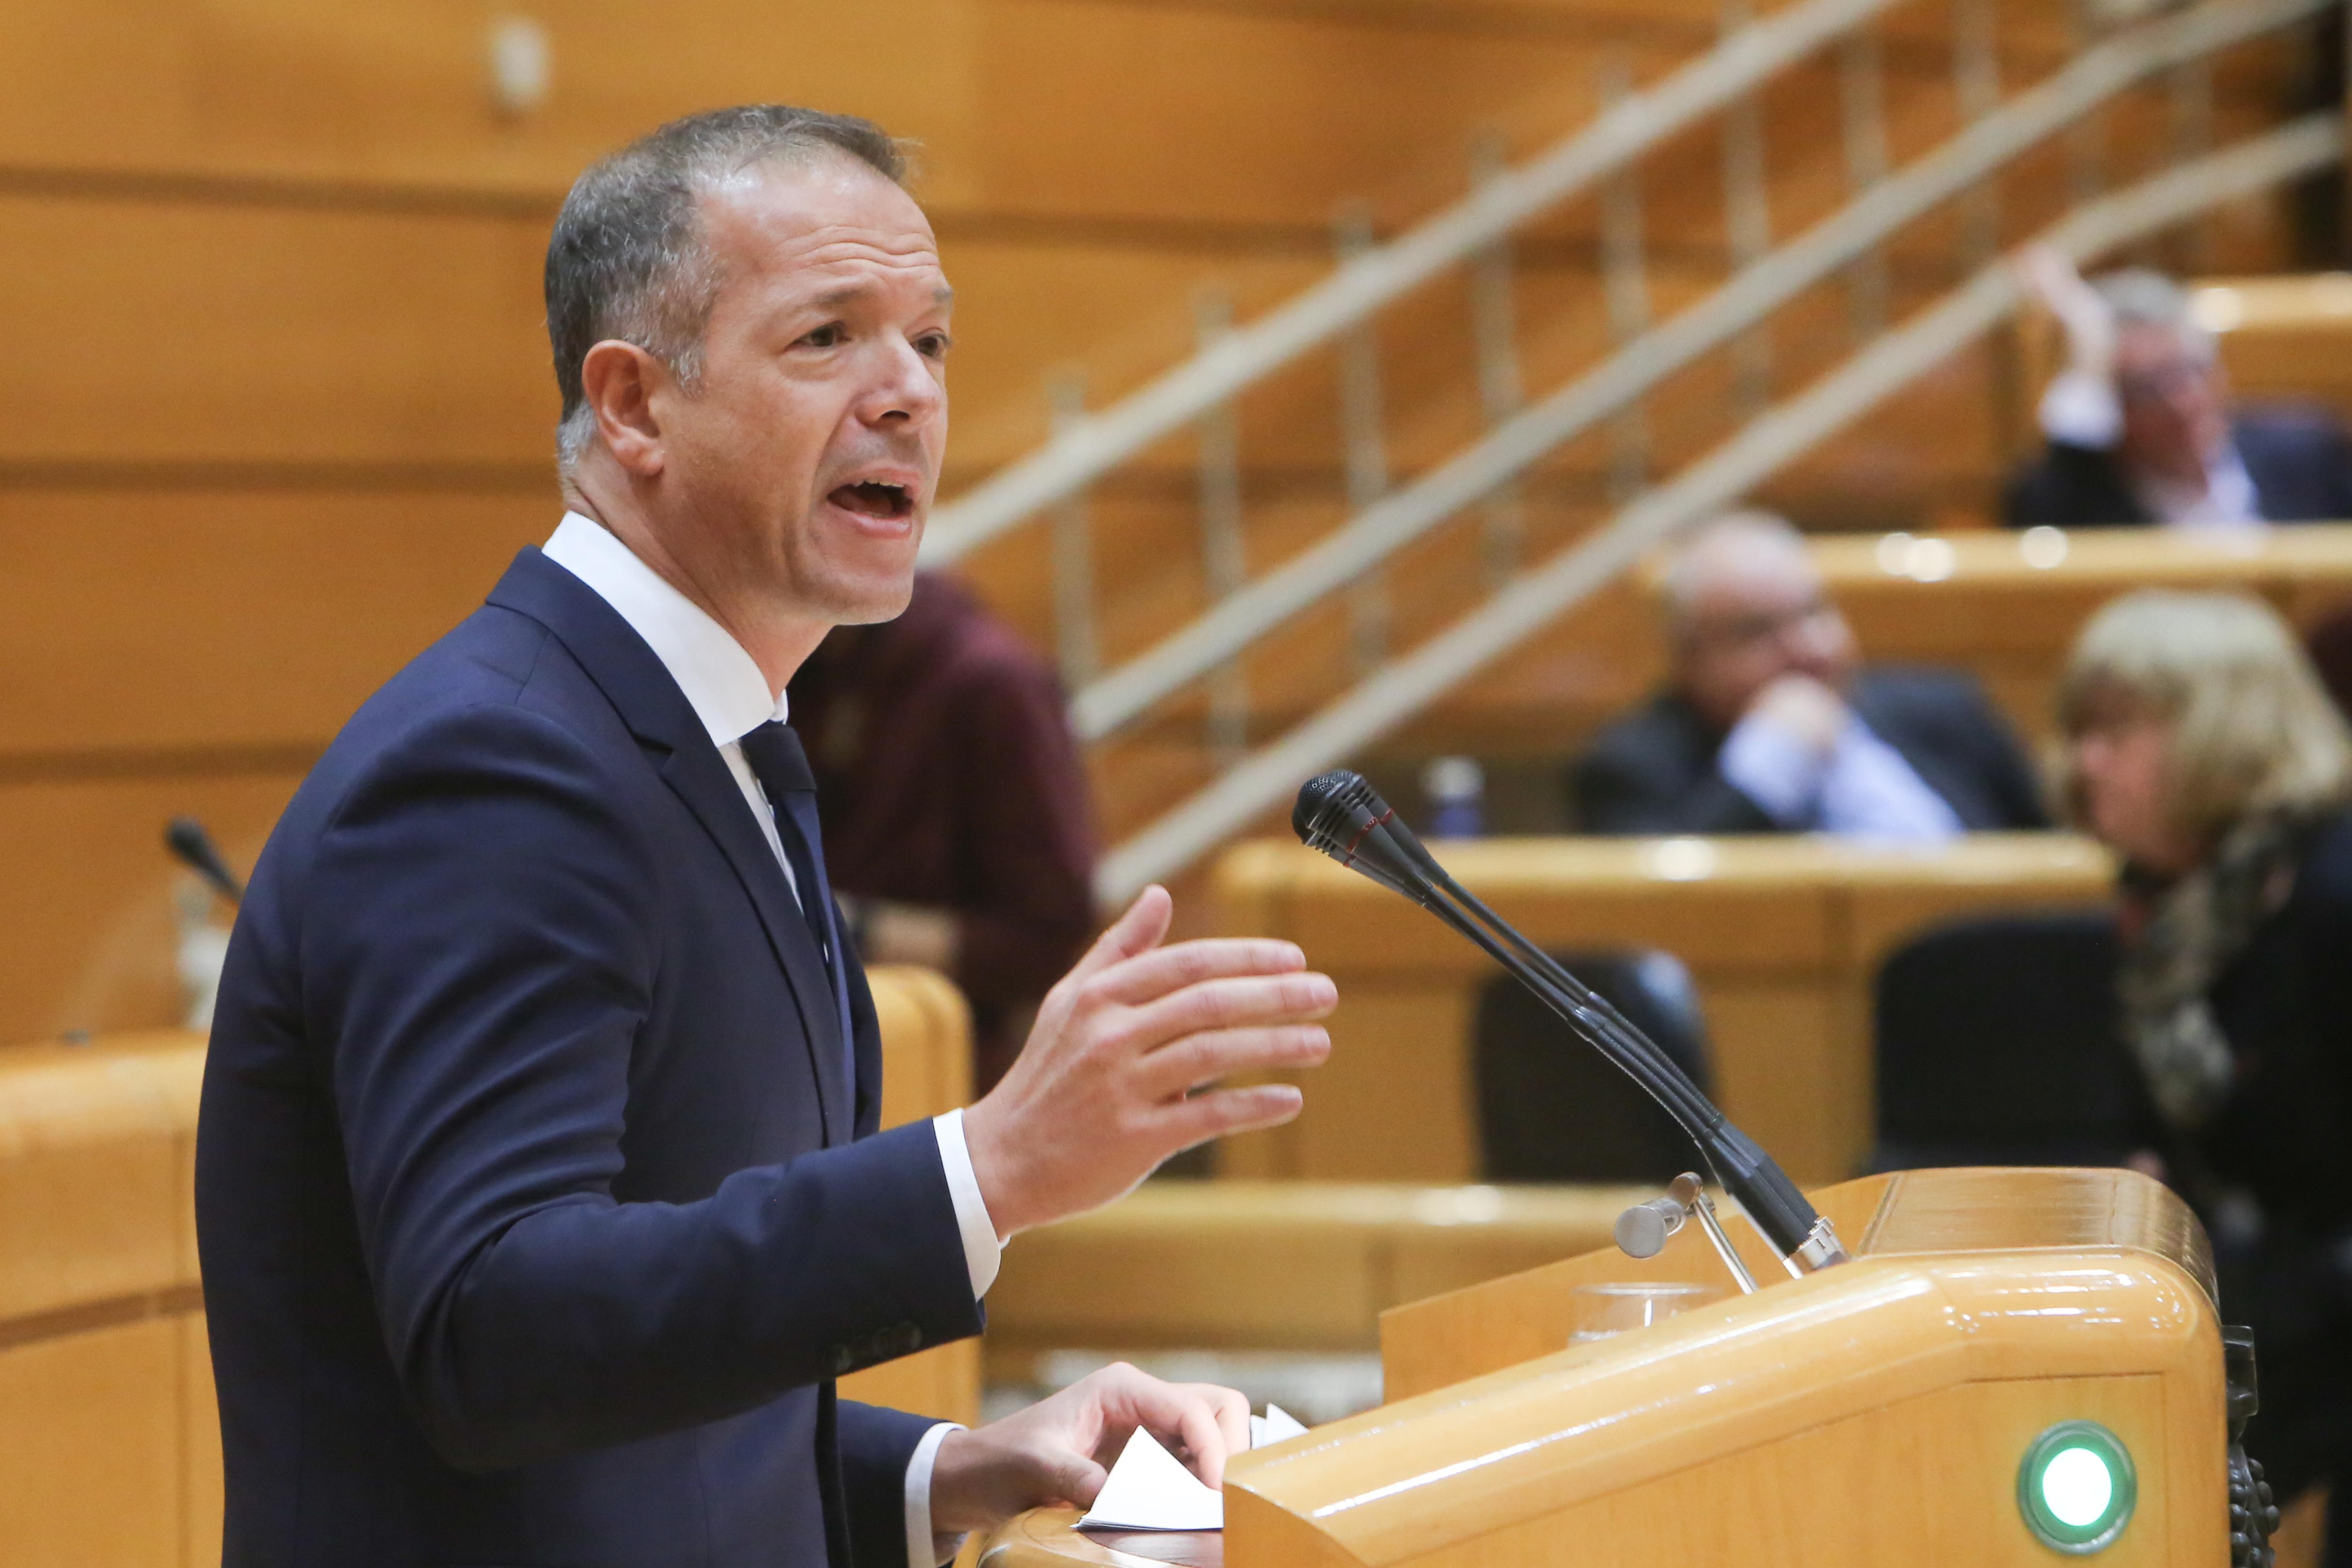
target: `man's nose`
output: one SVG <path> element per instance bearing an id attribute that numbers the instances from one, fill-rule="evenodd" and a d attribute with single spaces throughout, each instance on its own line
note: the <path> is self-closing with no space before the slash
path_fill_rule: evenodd
<path id="1" fill-rule="evenodd" d="M 901 339 L 886 346 L 873 384 L 861 402 L 860 416 L 867 425 L 897 421 L 918 424 L 936 416 L 945 407 L 946 395 L 929 359 Z"/>

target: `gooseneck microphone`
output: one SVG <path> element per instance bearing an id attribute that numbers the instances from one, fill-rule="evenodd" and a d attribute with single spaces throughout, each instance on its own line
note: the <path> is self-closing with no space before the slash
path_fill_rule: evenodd
<path id="1" fill-rule="evenodd" d="M 1420 905 L 1486 952 L 1591 1046 L 1650 1095 L 1690 1138 L 1725 1191 L 1735 1197 L 1794 1273 L 1846 1260 L 1833 1230 L 1771 1158 L 1727 1120 L 1671 1058 L 1604 1000 L 1454 880 L 1360 774 L 1341 769 L 1311 778 L 1299 791 L 1291 823 L 1301 842 Z"/>
<path id="2" fill-rule="evenodd" d="M 233 904 L 241 902 L 244 889 L 204 826 L 192 816 L 175 817 L 168 824 L 164 837 L 166 847 L 174 857 L 195 871 L 215 891 Z"/>

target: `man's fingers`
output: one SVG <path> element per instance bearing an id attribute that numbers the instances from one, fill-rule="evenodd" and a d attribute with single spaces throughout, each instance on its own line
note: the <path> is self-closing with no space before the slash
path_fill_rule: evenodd
<path id="1" fill-rule="evenodd" d="M 1189 1036 L 1144 1056 L 1137 1082 L 1147 1098 L 1159 1101 L 1184 1094 L 1202 1084 L 1240 1073 L 1309 1067 L 1320 1064 L 1330 1053 L 1328 1032 L 1318 1024 L 1248 1027 L 1213 1031 Z"/>
<path id="2" fill-rule="evenodd" d="M 1048 1464 L 1045 1483 L 1050 1495 L 1083 1509 L 1090 1507 L 1108 1479 L 1108 1470 L 1087 1456 L 1071 1451 L 1056 1457 Z"/>
<path id="3" fill-rule="evenodd" d="M 1139 1007 L 1132 1023 L 1132 1035 L 1149 1042 L 1161 1042 L 1200 1032 L 1273 1024 L 1310 1022 L 1328 1015 L 1337 1004 L 1337 988 L 1328 976 L 1315 973 L 1236 976 L 1202 982 Z"/>
<path id="4" fill-rule="evenodd" d="M 1227 1455 L 1248 1451 L 1251 1446 L 1249 1423 L 1250 1414 L 1247 1399 L 1237 1391 L 1213 1384 L 1188 1384 L 1177 1385 L 1181 1389 L 1199 1397 L 1209 1405 L 1223 1437 Z"/>
<path id="5" fill-rule="evenodd" d="M 1189 1454 L 1192 1469 L 1207 1486 L 1221 1486 L 1226 1454 L 1247 1448 L 1247 1405 L 1237 1393 L 1208 1385 L 1168 1384 L 1123 1363 L 1106 1370 L 1103 1394 L 1106 1416 L 1116 1416 L 1109 1426 L 1140 1425 L 1164 1443 L 1173 1436 Z M 1228 1400 L 1241 1416 L 1237 1424 L 1226 1407 Z"/>
<path id="6" fill-rule="evenodd" d="M 1164 1126 L 1171 1154 L 1219 1136 L 1277 1126 L 1295 1119 L 1303 1105 L 1303 1095 L 1296 1085 L 1275 1083 L 1222 1089 L 1190 1097 L 1167 1110 Z"/>
<path id="7" fill-rule="evenodd" d="M 1178 1430 L 1190 1455 L 1191 1468 L 1203 1484 L 1213 1489 L 1221 1487 L 1225 1459 L 1234 1446 L 1213 1406 L 1191 1390 L 1180 1390 Z"/>
<path id="8" fill-rule="evenodd" d="M 1172 900 L 1165 889 L 1156 884 L 1147 887 L 1090 947 L 1068 973 L 1071 980 L 1082 982 L 1111 965 L 1151 951 L 1166 934 L 1172 913 Z"/>
<path id="9" fill-rule="evenodd" d="M 1194 940 L 1145 951 L 1101 972 L 1095 989 L 1108 1000 L 1132 1005 L 1149 1003 L 1192 984 L 1219 978 L 1297 973 L 1305 970 L 1305 955 L 1295 944 L 1276 939 L 1228 938 Z"/>

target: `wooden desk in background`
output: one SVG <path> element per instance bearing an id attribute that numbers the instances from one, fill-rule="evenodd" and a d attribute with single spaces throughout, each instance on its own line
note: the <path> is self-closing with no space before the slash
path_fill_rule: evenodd
<path id="1" fill-rule="evenodd" d="M 1489 839 L 1433 846 L 1456 878 L 1537 942 L 1549 948 L 1659 947 L 1676 953 L 1693 971 L 1706 1012 L 1720 1103 L 1801 1183 L 1833 1181 L 1853 1173 L 1873 1137 L 1870 984 L 1887 952 L 1929 925 L 1976 912 L 2100 902 L 2113 877 L 2107 855 L 2090 841 L 2065 835 L 1979 835 L 1939 852 L 1895 852 L 1801 837 L 1694 839 Z M 1294 844 L 1256 840 L 1229 850 L 1215 870 L 1221 931 L 1292 939 L 1339 985 L 1331 1059 L 1306 1078 L 1306 1111 L 1287 1127 L 1228 1142 L 1222 1168 L 1232 1176 L 1459 1182 L 1476 1178 L 1478 1161 L 1469 1046 L 1476 992 L 1499 973 L 1484 955 L 1406 900 Z"/>
<path id="2" fill-rule="evenodd" d="M 221 1458 L 194 1228 L 193 1152 L 205 1041 L 184 1031 L 163 1031 L 70 1047 L 47 1044 L 0 1047 L 0 1558 L 11 1568 L 201 1568 L 220 1563 Z M 963 1105 L 970 1088 L 969 1014 L 954 987 L 929 971 L 880 967 L 871 973 L 886 1061 L 886 1126 Z M 971 1424 L 979 1410 L 979 1342 L 963 1340 L 843 1379 L 845 1394 Z"/>
<path id="3" fill-rule="evenodd" d="M 1831 595 L 1848 616 L 1867 660 L 1947 666 L 1973 672 L 2023 736 L 2041 739 L 2053 732 L 2051 694 L 2080 628 L 2103 604 L 2135 588 L 2238 589 L 2263 596 L 2297 626 L 2352 598 L 2352 524 L 2310 524 L 2254 531 L 2197 535 L 2152 528 L 2038 532 L 1976 531 L 1930 535 L 1822 535 L 1810 542 Z"/>

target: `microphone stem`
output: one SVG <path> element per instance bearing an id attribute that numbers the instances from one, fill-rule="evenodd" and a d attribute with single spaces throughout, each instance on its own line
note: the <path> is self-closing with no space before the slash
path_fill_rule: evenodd
<path id="1" fill-rule="evenodd" d="M 1458 932 L 1473 942 L 1534 994 L 1589 1045 L 1612 1060 L 1658 1103 L 1703 1152 L 1709 1152 L 1714 1126 L 1721 1118 L 1672 1063 L 1632 1046 L 1552 983 L 1442 898 L 1415 899 Z"/>
<path id="2" fill-rule="evenodd" d="M 1785 1259 L 1793 1259 L 1812 1242 L 1819 1217 L 1810 1203 L 1770 1157 L 1734 1128 L 1682 1069 L 1602 999 L 1454 879 L 1423 851 L 1433 885 L 1475 914 L 1496 933 L 1493 936 L 1442 898 L 1421 900 L 1509 971 L 1592 1045 L 1617 1064 L 1666 1110 L 1692 1140 L 1725 1190 L 1733 1194 Z"/>

